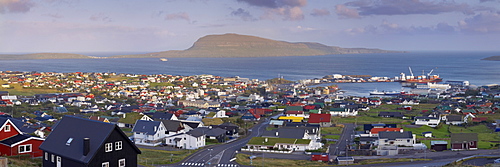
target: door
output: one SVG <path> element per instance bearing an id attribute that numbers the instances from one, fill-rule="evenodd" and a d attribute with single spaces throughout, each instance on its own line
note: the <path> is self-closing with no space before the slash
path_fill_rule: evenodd
<path id="1" fill-rule="evenodd" d="M 61 157 L 59 156 L 57 156 L 57 160 L 56 165 L 58 167 L 62 167 L 61 164 Z"/>

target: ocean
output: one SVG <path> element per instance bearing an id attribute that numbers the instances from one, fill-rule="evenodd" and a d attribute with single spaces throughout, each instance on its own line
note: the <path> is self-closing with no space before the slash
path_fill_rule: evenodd
<path id="1" fill-rule="evenodd" d="M 367 75 L 385 77 L 392 77 L 399 76 L 402 72 L 408 75 L 410 66 L 415 75 L 428 74 L 432 69 L 434 74 L 438 74 L 445 81 L 451 80 L 456 81 L 468 81 L 473 85 L 500 84 L 500 61 L 486 61 L 480 59 L 488 57 L 500 55 L 500 51 L 494 52 L 430 52 L 417 51 L 406 53 L 355 54 L 350 54 L 315 56 L 264 57 L 232 58 L 168 58 L 167 62 L 163 62 L 156 58 L 93 59 L 68 59 L 34 60 L 0 60 L 0 71 L 27 71 L 50 72 L 108 72 L 142 74 L 166 74 L 187 76 L 192 75 L 209 74 L 226 77 L 232 77 L 237 76 L 246 78 L 263 80 L 280 77 L 295 81 L 305 79 L 321 78 L 327 75 L 337 74 L 348 75 Z M 376 90 L 399 91 L 403 87 L 398 83 L 341 83 L 338 87 L 345 91 L 347 95 L 368 96 L 370 91 Z M 97 53 L 92 56 L 111 56 L 101 53 Z"/>

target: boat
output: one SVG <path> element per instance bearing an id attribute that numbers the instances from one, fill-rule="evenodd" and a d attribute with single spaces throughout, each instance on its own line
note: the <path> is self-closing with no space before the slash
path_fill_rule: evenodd
<path id="1" fill-rule="evenodd" d="M 424 71 L 422 72 L 423 74 L 418 76 L 414 76 L 412 70 L 410 66 L 409 69 L 411 75 L 409 76 L 404 73 L 401 73 L 400 79 L 397 81 L 404 83 L 427 83 L 431 82 L 434 83 L 438 82 L 442 82 L 442 78 L 439 77 L 439 75 L 431 75 L 434 69 L 433 69 L 428 73 L 425 76 Z"/>
<path id="2" fill-rule="evenodd" d="M 381 95 L 392 96 L 399 95 L 403 92 L 392 91 L 388 92 L 390 91 L 378 91 L 376 88 L 374 91 L 370 92 L 370 95 Z"/>
<path id="3" fill-rule="evenodd" d="M 160 58 L 160 61 L 164 61 L 165 62 L 169 60 L 165 58 L 164 58 Z"/>
<path id="4" fill-rule="evenodd" d="M 381 91 L 378 91 L 376 88 L 374 91 L 370 92 L 370 95 L 385 95 L 385 92 Z"/>

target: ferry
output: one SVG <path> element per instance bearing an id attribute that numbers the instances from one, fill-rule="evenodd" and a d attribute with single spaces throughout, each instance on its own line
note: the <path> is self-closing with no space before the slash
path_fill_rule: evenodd
<path id="1" fill-rule="evenodd" d="M 370 91 L 370 95 L 381 95 L 392 96 L 399 95 L 403 92 L 391 91 L 392 92 L 385 91 L 381 91 L 375 90 L 371 92 Z"/>

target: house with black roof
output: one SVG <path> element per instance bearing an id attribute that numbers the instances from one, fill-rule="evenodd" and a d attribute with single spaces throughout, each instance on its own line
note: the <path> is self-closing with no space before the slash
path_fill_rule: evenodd
<path id="1" fill-rule="evenodd" d="M 379 112 L 378 116 L 381 117 L 388 117 L 397 118 L 401 118 L 405 116 L 400 112 Z"/>
<path id="2" fill-rule="evenodd" d="M 52 132 L 42 144 L 40 148 L 43 152 L 42 165 L 45 167 L 67 166 L 76 167 L 89 167 L 100 166 L 104 167 L 115 166 L 123 167 L 128 166 L 137 166 L 137 154 L 142 153 L 123 132 L 117 125 L 88 119 L 70 116 L 64 116 L 55 126 Z"/>
<path id="3" fill-rule="evenodd" d="M 206 134 L 205 135 L 207 139 L 211 139 L 218 140 L 216 141 L 222 143 L 225 142 L 227 140 L 226 137 L 226 130 L 220 128 L 204 127 L 199 127 L 192 130 L 193 131 L 198 131 L 204 134 Z"/>
<path id="4" fill-rule="evenodd" d="M 223 123 L 219 125 L 209 125 L 213 128 L 218 128 L 225 129 L 226 131 L 226 136 L 238 137 L 236 136 L 238 136 L 239 128 L 238 126 L 234 124 L 229 122 L 224 122 L 226 123 Z"/>

